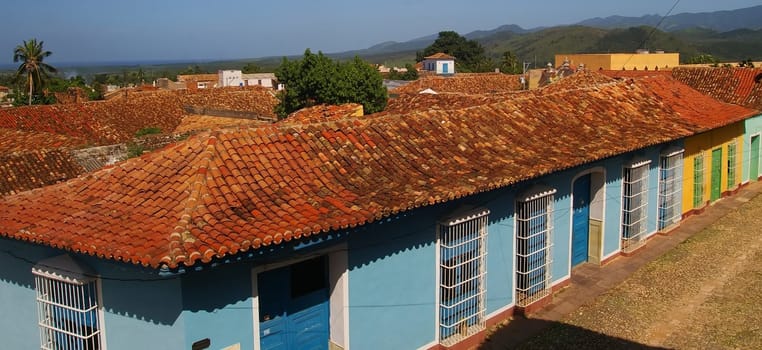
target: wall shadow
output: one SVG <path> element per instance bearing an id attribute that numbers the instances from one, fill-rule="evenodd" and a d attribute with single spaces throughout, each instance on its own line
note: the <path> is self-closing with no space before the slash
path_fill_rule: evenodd
<path id="1" fill-rule="evenodd" d="M 478 350 L 529 349 L 599 349 L 603 350 L 616 349 L 668 349 L 660 347 L 656 347 L 601 333 L 561 322 L 527 318 L 518 316 L 505 326 L 499 328 L 493 333 L 479 346 Z"/>

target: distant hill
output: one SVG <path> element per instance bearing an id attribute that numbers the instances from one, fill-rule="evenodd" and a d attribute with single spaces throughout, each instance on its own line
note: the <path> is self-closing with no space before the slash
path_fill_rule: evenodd
<path id="1" fill-rule="evenodd" d="M 703 28 L 713 30 L 719 32 L 725 32 L 740 29 L 762 29 L 762 5 L 752 7 L 734 10 L 699 13 L 684 13 L 673 15 L 666 17 L 659 28 L 669 32 L 694 28 Z M 612 16 L 604 18 L 595 18 L 582 21 L 576 24 L 580 25 L 606 29 L 615 28 L 622 28 L 642 26 L 656 26 L 661 19 L 661 16 L 655 15 L 647 15 L 640 17 L 634 17 Z"/>

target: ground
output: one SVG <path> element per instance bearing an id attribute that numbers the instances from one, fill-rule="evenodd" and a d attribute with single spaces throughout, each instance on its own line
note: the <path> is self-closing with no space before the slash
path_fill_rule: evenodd
<path id="1" fill-rule="evenodd" d="M 578 348 L 648 348 L 711 349 L 762 349 L 762 248 L 762 196 L 756 196 L 747 203 L 732 211 L 665 254 L 645 265 L 622 283 L 554 323 L 545 331 L 521 344 L 518 348 L 535 349 Z"/>

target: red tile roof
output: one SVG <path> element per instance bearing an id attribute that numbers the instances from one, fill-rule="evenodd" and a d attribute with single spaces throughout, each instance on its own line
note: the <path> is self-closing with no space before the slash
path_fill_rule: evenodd
<path id="1" fill-rule="evenodd" d="M 283 124 L 305 124 L 332 121 L 352 117 L 359 117 L 363 116 L 363 107 L 361 104 L 351 103 L 340 105 L 327 105 L 323 104 L 305 108 L 292 113 L 286 118 L 279 122 Z"/>
<path id="2" fill-rule="evenodd" d="M 426 76 L 389 92 L 394 94 L 417 93 L 429 88 L 440 94 L 447 93 L 480 94 L 509 92 L 521 90 L 520 75 L 509 75 L 497 73 L 490 73 L 468 74 L 459 73 L 453 76 L 446 77 L 438 76 Z"/>
<path id="3" fill-rule="evenodd" d="M 648 92 L 648 83 L 626 81 L 583 89 L 547 94 L 525 94 L 501 102 L 460 109 L 419 111 L 398 115 L 387 114 L 310 124 L 279 124 L 254 128 L 203 133 L 177 144 L 61 184 L 0 199 L 0 236 L 11 238 L 155 268 L 188 266 L 325 232 L 361 225 L 403 211 L 479 193 L 596 160 L 691 135 L 704 127 L 689 123 L 691 113 L 701 113 L 694 108 L 674 109 L 670 105 L 684 98 L 699 104 L 714 101 L 706 96 L 685 96 L 686 90 L 674 89 L 668 94 Z M 732 121 L 749 110 L 736 106 L 716 111 Z"/>
<path id="4" fill-rule="evenodd" d="M 182 106 L 189 105 L 223 110 L 254 112 L 266 116 L 274 116 L 274 109 L 277 100 L 271 91 L 261 87 L 206 89 L 195 91 L 163 91 L 129 92 L 127 98 L 69 105 L 30 106 L 4 109 L 0 109 L 0 128 L 37 132 L 44 132 L 62 135 L 75 139 L 79 139 L 90 145 L 104 145 L 124 142 L 132 139 L 138 130 L 148 127 L 157 127 L 166 133 L 174 130 L 180 123 L 185 113 Z M 30 149 L 40 148 L 36 145 L 29 145 Z"/>
<path id="5" fill-rule="evenodd" d="M 452 56 L 441 52 L 428 56 L 426 56 L 425 59 L 432 59 L 436 60 L 437 59 L 449 60 L 453 60 L 456 58 Z"/>
<path id="6" fill-rule="evenodd" d="M 671 70 L 608 70 L 599 70 L 598 72 L 607 76 L 614 78 L 638 78 L 658 76 L 671 76 Z"/>
<path id="7" fill-rule="evenodd" d="M 77 176 L 86 171 L 77 163 L 67 149 L 54 149 L 52 150 L 38 150 L 8 153 L 0 153 L 0 197 L 58 183 Z"/>
<path id="8" fill-rule="evenodd" d="M 724 68 L 675 68 L 672 72 L 672 76 L 676 79 L 690 86 L 699 91 L 722 101 L 760 110 L 762 110 L 762 69 L 758 68 Z"/>
<path id="9" fill-rule="evenodd" d="M 177 134 L 193 133 L 203 131 L 234 127 L 263 125 L 271 122 L 268 122 L 241 118 L 223 117 L 200 115 L 188 115 L 183 118 L 181 124 L 172 131 Z"/>
<path id="10" fill-rule="evenodd" d="M 11 129 L 4 129 L 0 128 L 0 154 L 6 154 L 31 150 L 79 147 L 86 142 L 81 138 L 65 136 L 65 135 L 43 132 L 26 131 Z"/>

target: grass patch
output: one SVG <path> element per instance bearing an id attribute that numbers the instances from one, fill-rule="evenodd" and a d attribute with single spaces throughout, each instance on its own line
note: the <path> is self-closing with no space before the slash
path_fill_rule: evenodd
<path id="1" fill-rule="evenodd" d="M 162 132 L 161 128 L 155 127 L 147 127 L 139 130 L 135 133 L 135 137 L 139 137 L 147 135 L 159 134 L 163 133 Z"/>

